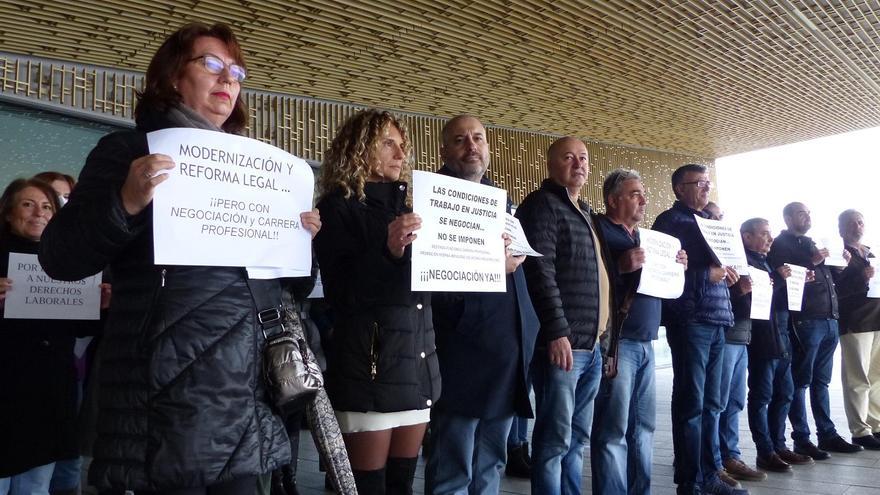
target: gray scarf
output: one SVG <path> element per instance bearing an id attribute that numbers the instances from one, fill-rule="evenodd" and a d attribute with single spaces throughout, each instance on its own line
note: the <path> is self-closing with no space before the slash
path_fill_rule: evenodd
<path id="1" fill-rule="evenodd" d="M 191 108 L 181 103 L 178 106 L 169 108 L 166 114 L 167 118 L 174 124 L 180 127 L 194 128 L 224 132 L 222 129 L 210 122 Z"/>

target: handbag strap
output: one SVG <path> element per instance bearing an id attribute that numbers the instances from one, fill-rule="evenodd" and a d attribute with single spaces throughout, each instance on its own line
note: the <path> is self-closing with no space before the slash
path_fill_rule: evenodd
<path id="1" fill-rule="evenodd" d="M 257 312 L 257 321 L 264 336 L 267 340 L 284 332 L 281 296 L 281 285 L 278 279 L 254 279 L 248 278 L 246 281 L 251 293 Z"/>

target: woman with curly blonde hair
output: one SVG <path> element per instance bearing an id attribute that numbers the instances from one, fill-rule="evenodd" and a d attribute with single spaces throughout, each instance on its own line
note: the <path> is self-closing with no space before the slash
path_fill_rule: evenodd
<path id="1" fill-rule="evenodd" d="M 322 164 L 322 197 L 317 206 L 322 213 L 322 228 L 314 243 L 323 279 L 325 296 L 335 313 L 334 332 L 328 356 L 327 389 L 341 427 L 360 494 L 411 494 L 417 456 L 429 417 L 429 409 L 440 394 L 440 377 L 434 342 L 430 294 L 410 291 L 411 246 L 422 220 L 407 207 L 410 147 L 405 125 L 391 113 L 368 109 L 349 118 L 340 128 Z"/>

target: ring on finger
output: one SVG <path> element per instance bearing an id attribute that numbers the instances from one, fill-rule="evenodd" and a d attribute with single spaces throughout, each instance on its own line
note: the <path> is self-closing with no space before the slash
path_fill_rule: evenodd
<path id="1" fill-rule="evenodd" d="M 153 178 L 153 174 L 149 171 L 144 171 L 143 176 L 148 180 L 152 179 Z"/>

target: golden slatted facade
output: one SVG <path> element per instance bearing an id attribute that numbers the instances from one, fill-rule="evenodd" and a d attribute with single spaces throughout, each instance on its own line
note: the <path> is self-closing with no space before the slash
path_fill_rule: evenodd
<path id="1" fill-rule="evenodd" d="M 239 35 L 250 70 L 246 88 L 439 116 L 469 112 L 501 127 L 584 136 L 600 141 L 715 158 L 880 125 L 880 0 L 478 0 L 0 0 L 0 51 L 130 70 L 143 70 L 165 37 L 187 21 L 228 22 Z"/>
<path id="2" fill-rule="evenodd" d="M 130 127 L 136 91 L 142 84 L 143 77 L 140 73 L 0 53 L 0 100 L 40 107 Z M 337 128 L 344 119 L 364 107 L 348 103 L 334 102 L 264 91 L 246 90 L 244 94 L 251 113 L 247 136 L 278 146 L 313 163 L 319 163 Z M 601 209 L 601 180 L 607 172 L 619 167 L 634 168 L 642 173 L 652 205 L 649 209 L 649 220 L 673 202 L 669 181 L 672 170 L 684 163 L 713 164 L 713 159 L 602 143 L 586 139 L 592 164 L 591 178 L 583 194 L 590 204 Z M 559 135 L 487 125 L 492 161 L 490 169 L 492 179 L 508 190 L 513 201 L 517 203 L 537 187 L 546 175 L 546 149 Z M 436 170 L 441 164 L 439 153 L 439 137 L 445 118 L 400 112 L 409 129 L 413 144 L 415 169 Z"/>

